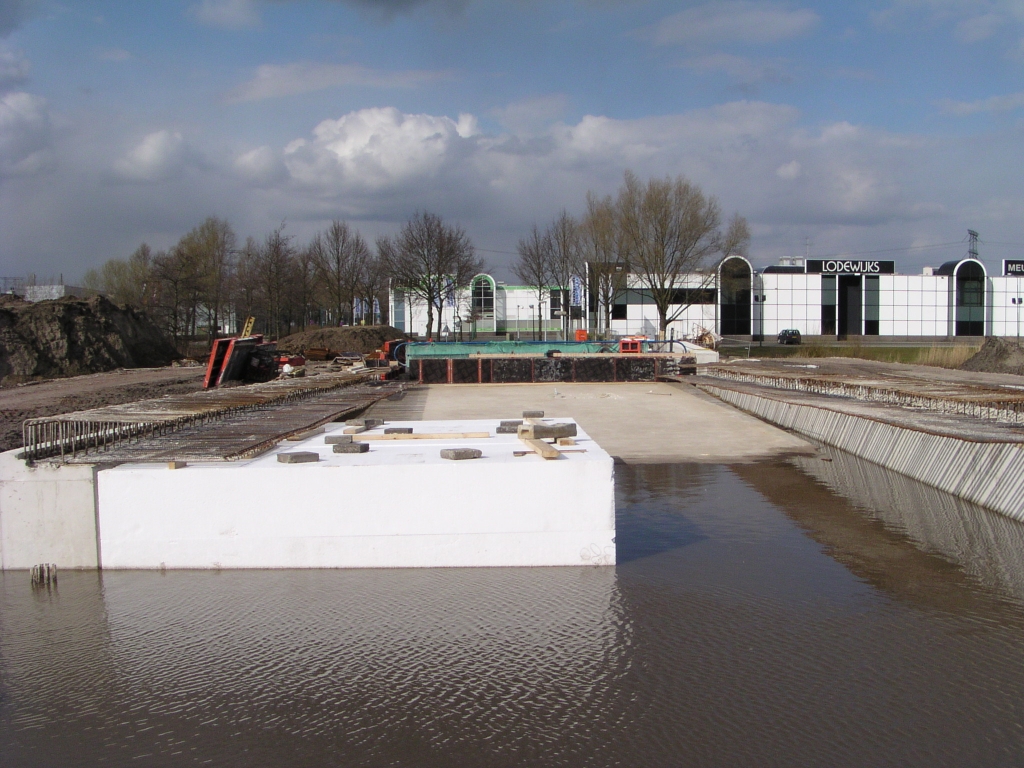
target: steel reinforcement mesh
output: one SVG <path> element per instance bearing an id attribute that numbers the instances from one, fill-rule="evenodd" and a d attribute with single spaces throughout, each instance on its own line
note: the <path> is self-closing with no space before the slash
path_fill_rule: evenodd
<path id="1" fill-rule="evenodd" d="M 419 362 L 421 369 L 421 379 L 423 383 L 433 384 L 448 383 L 448 359 L 421 359 Z"/>
<path id="2" fill-rule="evenodd" d="M 534 382 L 573 382 L 573 360 L 569 358 L 539 358 L 534 360 Z"/>
<path id="3" fill-rule="evenodd" d="M 647 381 L 654 381 L 656 377 L 656 360 L 651 358 L 635 358 L 621 357 L 616 359 L 616 377 L 618 381 L 630 382 Z"/>
<path id="4" fill-rule="evenodd" d="M 533 359 L 517 359 L 505 358 L 505 359 L 492 359 L 492 382 L 497 383 L 520 383 L 533 381 Z"/>
<path id="5" fill-rule="evenodd" d="M 615 380 L 615 358 L 580 358 L 575 360 L 575 381 L 580 382 L 611 382 Z"/>
<path id="6" fill-rule="evenodd" d="M 477 383 L 479 380 L 479 375 L 480 359 L 452 359 L 451 364 L 452 372 L 451 383 Z"/>

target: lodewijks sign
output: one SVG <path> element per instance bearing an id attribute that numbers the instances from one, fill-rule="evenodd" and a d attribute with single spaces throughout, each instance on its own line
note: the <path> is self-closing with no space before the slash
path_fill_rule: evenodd
<path id="1" fill-rule="evenodd" d="M 1024 277 L 1024 260 L 1003 260 L 1003 276 L 1013 276 Z"/>
<path id="2" fill-rule="evenodd" d="M 868 274 L 895 274 L 895 261 L 865 260 L 826 259 L 820 260 L 806 260 L 806 272 L 812 274 Z"/>

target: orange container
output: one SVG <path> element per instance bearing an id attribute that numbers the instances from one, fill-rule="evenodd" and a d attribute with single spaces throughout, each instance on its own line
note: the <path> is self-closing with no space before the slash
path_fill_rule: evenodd
<path id="1" fill-rule="evenodd" d="M 634 339 L 622 339 L 619 343 L 619 353 L 626 354 L 637 354 L 641 353 L 641 341 Z"/>
<path id="2" fill-rule="evenodd" d="M 588 331 L 585 329 L 577 329 L 575 332 L 575 340 L 578 342 L 584 342 L 588 341 Z"/>

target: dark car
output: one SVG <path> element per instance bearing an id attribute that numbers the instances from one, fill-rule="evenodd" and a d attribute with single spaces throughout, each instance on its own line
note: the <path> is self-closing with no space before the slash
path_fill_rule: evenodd
<path id="1" fill-rule="evenodd" d="M 797 345 L 801 344 L 801 334 L 799 330 L 795 329 L 783 329 L 778 335 L 778 344 L 795 344 Z"/>

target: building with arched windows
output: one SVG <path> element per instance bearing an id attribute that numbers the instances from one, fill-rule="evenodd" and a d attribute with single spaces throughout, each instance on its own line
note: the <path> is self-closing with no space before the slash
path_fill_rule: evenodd
<path id="1" fill-rule="evenodd" d="M 864 336 L 940 338 L 994 336 L 1020 337 L 1024 299 L 1024 261 L 1006 260 L 1001 275 L 990 275 L 984 264 L 974 256 L 950 262 L 915 275 L 899 274 L 893 261 L 837 259 L 788 259 L 758 270 L 743 256 L 729 256 L 709 270 L 686 275 L 678 281 L 668 313 L 664 338 L 687 338 L 707 329 L 725 337 L 772 338 L 785 329 L 798 329 L 802 335 L 837 339 Z M 440 334 L 435 310 L 434 337 L 468 340 L 478 338 L 555 339 L 584 328 L 593 339 L 632 336 L 658 338 L 661 320 L 654 299 L 637 274 L 624 274 L 608 295 L 608 307 L 601 300 L 596 271 L 588 268 L 586 278 L 575 281 L 571 289 L 537 288 L 506 284 L 485 273 L 475 276 L 467 287 L 452 291 L 441 310 Z M 396 327 L 414 335 L 426 337 L 426 305 L 398 289 L 391 289 L 391 316 Z"/>

